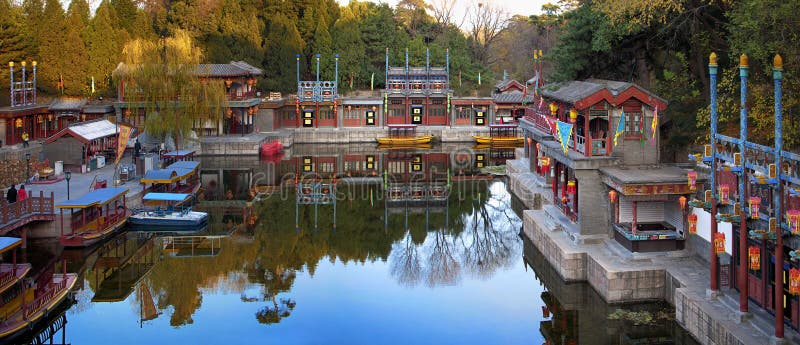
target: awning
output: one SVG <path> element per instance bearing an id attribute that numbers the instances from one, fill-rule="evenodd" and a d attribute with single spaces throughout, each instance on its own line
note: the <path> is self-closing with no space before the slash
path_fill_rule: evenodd
<path id="1" fill-rule="evenodd" d="M 0 254 L 9 251 L 18 246 L 22 243 L 21 239 L 20 238 L 12 237 L 0 237 Z"/>
<path id="2" fill-rule="evenodd" d="M 144 201 L 173 201 L 178 202 L 183 201 L 191 197 L 191 194 L 181 193 L 147 193 L 143 198 Z"/>
<path id="3" fill-rule="evenodd" d="M 82 122 L 71 125 L 55 134 L 46 140 L 44 144 L 49 144 L 66 135 L 71 135 L 86 145 L 91 141 L 97 139 L 114 136 L 120 131 L 117 125 L 107 120 L 103 119 L 101 120 Z"/>
<path id="4" fill-rule="evenodd" d="M 114 187 L 110 188 L 106 188 L 96 189 L 86 194 L 79 198 L 62 202 L 55 206 L 58 208 L 63 209 L 81 209 L 96 206 L 102 206 L 118 198 L 128 192 L 128 188 L 120 187 Z"/>

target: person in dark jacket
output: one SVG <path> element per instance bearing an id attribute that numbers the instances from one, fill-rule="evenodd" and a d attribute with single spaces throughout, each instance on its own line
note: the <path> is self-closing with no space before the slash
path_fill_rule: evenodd
<path id="1" fill-rule="evenodd" d="M 14 185 L 12 185 L 7 192 L 6 197 L 8 203 L 11 204 L 15 203 L 17 200 L 17 191 Z"/>

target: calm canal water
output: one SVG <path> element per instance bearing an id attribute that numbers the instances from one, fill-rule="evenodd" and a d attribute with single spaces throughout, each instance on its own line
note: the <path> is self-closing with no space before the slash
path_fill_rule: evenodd
<path id="1" fill-rule="evenodd" d="M 619 307 L 606 305 L 587 284 L 564 284 L 528 240 L 519 237 L 521 222 L 517 206 L 502 179 L 474 179 L 481 165 L 500 164 L 507 154 L 459 147 L 418 151 L 386 151 L 368 150 L 340 152 L 324 147 L 298 147 L 276 164 L 261 162 L 260 167 L 217 168 L 214 163 L 203 163 L 204 205 L 213 217 L 210 227 L 197 234 L 123 233 L 100 246 L 82 250 L 65 250 L 46 240 L 31 244 L 28 256 L 35 266 L 48 267 L 66 259 L 68 270 L 81 274 L 74 303 L 67 303 L 28 337 L 48 342 L 76 344 L 157 344 L 168 343 L 211 344 L 256 341 L 268 344 L 453 344 L 696 344 L 693 340 L 666 316 L 673 312 L 665 305 L 653 304 Z M 289 173 L 308 170 L 320 175 L 335 173 L 341 179 L 337 205 L 298 206 Z M 382 177 L 384 169 L 395 187 L 409 182 L 429 186 L 452 182 L 449 197 L 429 202 L 385 202 Z M 251 195 L 250 184 L 262 184 L 266 193 L 252 203 L 253 213 L 246 215 L 236 211 Z"/>

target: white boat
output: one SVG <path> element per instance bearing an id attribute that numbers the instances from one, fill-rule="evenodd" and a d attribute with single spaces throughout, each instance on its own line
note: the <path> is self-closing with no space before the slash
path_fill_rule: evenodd
<path id="1" fill-rule="evenodd" d="M 147 193 L 143 198 L 143 207 L 129 217 L 129 223 L 136 228 L 140 228 L 144 227 L 149 229 L 160 230 L 167 228 L 171 230 L 194 230 L 206 224 L 208 220 L 208 214 L 205 212 L 191 211 L 191 207 L 192 195 L 180 193 Z"/>

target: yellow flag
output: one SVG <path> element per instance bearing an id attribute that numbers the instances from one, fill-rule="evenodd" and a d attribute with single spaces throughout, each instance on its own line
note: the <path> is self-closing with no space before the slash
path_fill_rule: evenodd
<path id="1" fill-rule="evenodd" d="M 128 142 L 132 131 L 132 127 L 128 125 L 123 124 L 119 124 L 118 144 L 117 151 L 116 159 L 114 164 L 116 165 L 120 160 L 123 155 Z"/>

